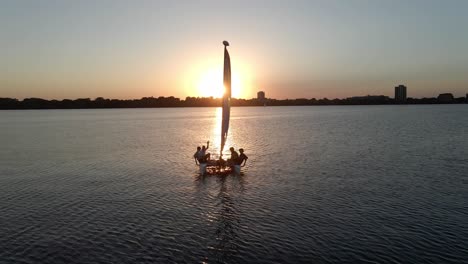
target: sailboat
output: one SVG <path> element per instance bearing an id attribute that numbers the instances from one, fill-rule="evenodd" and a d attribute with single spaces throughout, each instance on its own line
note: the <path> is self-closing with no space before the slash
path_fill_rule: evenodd
<path id="1" fill-rule="evenodd" d="M 224 61 L 223 80 L 225 91 L 223 95 L 222 104 L 221 139 L 219 159 L 214 159 L 208 160 L 203 163 L 199 163 L 200 173 L 201 175 L 210 174 L 229 174 L 231 173 L 240 174 L 240 165 L 227 164 L 227 162 L 222 158 L 223 154 L 224 147 L 227 140 L 230 118 L 231 90 L 231 66 L 229 53 L 227 49 L 229 45 L 228 41 L 223 41 L 224 49 Z"/>

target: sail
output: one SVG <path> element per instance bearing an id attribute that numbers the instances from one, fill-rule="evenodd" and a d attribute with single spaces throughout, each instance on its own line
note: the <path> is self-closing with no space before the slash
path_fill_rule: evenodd
<path id="1" fill-rule="evenodd" d="M 223 75 L 224 89 L 225 89 L 222 102 L 222 122 L 221 129 L 222 127 L 221 134 L 221 156 L 227 139 L 230 117 L 230 110 L 231 88 L 231 72 L 230 57 L 227 48 L 229 44 L 226 40 L 222 43 L 225 45 L 224 50 L 224 70 Z"/>

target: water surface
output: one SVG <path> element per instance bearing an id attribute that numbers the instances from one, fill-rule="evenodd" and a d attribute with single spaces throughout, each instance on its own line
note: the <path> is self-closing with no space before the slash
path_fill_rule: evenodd
<path id="1" fill-rule="evenodd" d="M 249 159 L 241 177 L 199 177 L 192 156 L 196 147 L 210 139 L 210 151 L 218 154 L 220 137 L 220 108 L 76 110 L 0 111 L 0 263 L 156 263 L 175 262 L 202 263 L 342 263 L 346 262 L 401 263 L 466 263 L 468 259 L 468 105 L 431 105 L 427 106 L 334 106 L 233 108 L 228 147 L 244 148 Z"/>

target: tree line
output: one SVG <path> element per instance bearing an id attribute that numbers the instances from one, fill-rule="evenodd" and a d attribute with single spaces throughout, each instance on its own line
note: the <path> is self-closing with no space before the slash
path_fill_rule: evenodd
<path id="1" fill-rule="evenodd" d="M 49 100 L 38 98 L 28 98 L 21 100 L 10 98 L 0 98 L 0 109 L 76 109 L 99 108 L 148 108 L 171 107 L 218 107 L 222 105 L 222 99 L 210 97 L 187 97 L 183 100 L 171 96 L 169 97 L 144 97 L 140 99 L 107 99 L 100 97 L 93 100 L 89 98 L 54 100 Z M 231 106 L 294 106 L 317 105 L 372 105 L 401 104 L 388 96 L 362 96 L 360 97 L 353 97 L 342 99 L 329 99 L 325 98 L 321 99 L 308 99 L 304 98 L 292 99 L 241 99 L 231 98 Z M 438 98 L 408 98 L 404 104 L 428 104 L 451 103 L 467 103 L 466 97 L 459 97 L 449 101 Z"/>

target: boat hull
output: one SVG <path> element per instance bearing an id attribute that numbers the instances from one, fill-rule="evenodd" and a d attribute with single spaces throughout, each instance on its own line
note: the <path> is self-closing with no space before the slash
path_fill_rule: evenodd
<path id="1" fill-rule="evenodd" d="M 229 174 L 240 175 L 241 173 L 241 165 L 225 166 L 212 165 L 204 163 L 200 163 L 202 164 L 199 164 L 199 172 L 201 176 L 210 175 L 231 175 Z"/>

